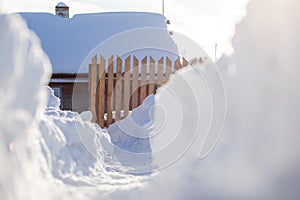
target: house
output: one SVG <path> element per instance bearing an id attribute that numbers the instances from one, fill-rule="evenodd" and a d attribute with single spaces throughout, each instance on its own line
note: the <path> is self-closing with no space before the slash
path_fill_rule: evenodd
<path id="1" fill-rule="evenodd" d="M 55 93 L 61 100 L 61 108 L 67 110 L 73 110 L 79 112 L 87 110 L 89 106 L 88 83 L 88 68 L 87 57 L 92 56 L 91 52 L 99 47 L 99 44 L 103 44 L 115 36 L 135 30 L 135 34 L 122 39 L 116 44 L 110 45 L 105 48 L 100 49 L 100 53 L 108 57 L 112 55 L 120 55 L 121 52 L 127 56 L 130 54 L 137 56 L 149 55 L 158 57 L 166 54 L 171 56 L 177 54 L 176 46 L 170 36 L 167 26 L 167 20 L 163 15 L 155 13 L 137 12 L 111 12 L 103 13 L 81 14 L 75 15 L 69 19 L 69 7 L 63 3 L 59 3 L 55 8 L 55 15 L 48 13 L 20 13 L 27 23 L 30 29 L 33 30 L 40 39 L 42 47 L 48 56 L 52 64 L 52 77 L 49 84 L 53 89 Z M 121 51 L 129 47 L 135 48 L 145 41 L 142 49 L 136 49 L 131 52 Z M 75 83 L 80 95 L 76 95 L 76 104 L 73 95 L 73 90 Z M 152 29 L 160 31 L 151 31 Z M 152 48 L 148 48 L 149 44 Z"/>

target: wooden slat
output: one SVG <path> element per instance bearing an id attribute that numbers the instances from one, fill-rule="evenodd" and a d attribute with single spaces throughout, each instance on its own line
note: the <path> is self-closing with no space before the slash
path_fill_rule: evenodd
<path id="1" fill-rule="evenodd" d="M 110 127 L 109 126 L 112 122 L 112 111 L 113 103 L 112 98 L 113 90 L 113 86 L 114 70 L 113 71 L 114 65 L 114 58 L 113 56 L 109 58 L 108 69 L 108 84 L 107 89 L 108 87 L 107 98 L 107 122 L 106 127 Z"/>
<path id="2" fill-rule="evenodd" d="M 104 117 L 105 99 L 105 60 L 103 56 L 101 54 L 100 57 L 100 63 L 98 73 L 99 80 L 98 89 L 98 96 L 99 100 L 98 105 L 98 117 L 97 115 L 99 126 L 100 124 L 101 128 L 104 128 Z"/>
<path id="3" fill-rule="evenodd" d="M 122 100 L 122 59 L 119 57 L 117 57 L 117 62 L 116 79 L 116 101 L 115 99 L 116 105 L 116 113 L 115 120 L 117 121 L 121 119 Z"/>
<path id="4" fill-rule="evenodd" d="M 163 83 L 163 79 L 164 63 L 164 58 L 162 57 L 158 62 L 158 67 L 157 82 L 157 87 L 160 87 Z"/>
<path id="5" fill-rule="evenodd" d="M 185 67 L 189 66 L 188 65 L 188 61 L 184 58 L 183 57 L 183 62 L 182 66 Z"/>
<path id="6" fill-rule="evenodd" d="M 132 83 L 132 109 L 136 108 L 138 105 L 138 61 L 136 57 L 134 57 L 133 60 L 133 75 L 132 80 L 133 78 Z"/>
<path id="7" fill-rule="evenodd" d="M 132 57 L 128 56 L 125 61 L 125 66 L 124 83 L 124 117 L 127 117 L 129 114 L 129 109 L 130 93 L 130 66 L 131 58 Z"/>
<path id="8" fill-rule="evenodd" d="M 202 57 L 200 57 L 199 60 L 200 65 L 204 65 L 204 58 Z"/>
<path id="9" fill-rule="evenodd" d="M 165 82 L 168 82 L 169 80 L 172 68 L 172 62 L 167 56 L 166 61 L 166 75 Z"/>
<path id="10" fill-rule="evenodd" d="M 196 66 L 197 62 L 197 58 L 194 58 L 191 62 L 192 67 L 193 66 Z"/>
<path id="11" fill-rule="evenodd" d="M 98 90 L 100 77 L 99 74 L 100 66 L 97 62 L 96 75 L 96 101 L 95 106 L 96 104 L 95 108 L 96 112 L 96 123 L 99 123 L 99 117 L 98 119 L 99 115 L 98 117 L 99 113 L 98 115 L 99 105 L 99 97 L 98 93 L 99 95 L 98 91 L 99 92 Z"/>
<path id="12" fill-rule="evenodd" d="M 148 95 L 153 94 L 155 94 L 155 81 L 156 83 L 155 78 L 155 61 L 151 56 L 150 58 L 150 64 L 149 68 L 150 66 L 149 73 L 150 73 L 149 76 L 149 86 Z"/>
<path id="13" fill-rule="evenodd" d="M 142 103 L 147 96 L 147 82 L 146 78 L 147 70 L 147 57 L 148 56 L 144 57 L 142 61 L 141 72 L 141 87 L 140 100 L 140 104 L 142 104 Z"/>
<path id="14" fill-rule="evenodd" d="M 89 102 L 89 111 L 93 110 L 92 109 L 92 105 L 91 100 L 92 102 L 92 97 L 91 92 L 92 94 L 91 89 L 91 82 L 92 76 L 91 72 L 92 70 L 92 66 L 93 65 L 89 64 L 88 69 L 89 70 L 88 73 L 88 88 Z"/>
<path id="15" fill-rule="evenodd" d="M 177 60 L 176 58 L 176 61 L 174 63 L 174 70 L 175 72 L 180 69 L 181 65 L 180 67 L 180 58 L 179 56 Z"/>
<path id="16" fill-rule="evenodd" d="M 92 122 L 96 122 L 96 116 L 97 118 L 96 111 L 96 96 L 97 78 L 97 56 L 94 56 L 92 59 L 92 64 L 90 66 L 90 71 L 89 76 L 90 76 L 89 80 L 90 88 L 90 110 L 92 113 Z"/>

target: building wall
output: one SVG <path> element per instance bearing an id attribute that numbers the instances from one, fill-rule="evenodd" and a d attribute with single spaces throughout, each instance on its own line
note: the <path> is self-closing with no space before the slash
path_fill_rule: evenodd
<path id="1" fill-rule="evenodd" d="M 88 111 L 89 109 L 89 96 L 90 98 L 88 82 L 79 83 L 69 82 L 66 83 L 62 82 L 50 82 L 49 85 L 51 88 L 55 90 L 55 95 L 59 97 L 61 100 L 61 109 L 64 110 L 71 110 L 79 113 L 84 111 Z M 132 100 L 130 97 L 129 105 L 129 109 L 132 110 Z M 107 97 L 107 87 L 108 81 L 106 78 L 106 85 L 105 94 Z M 105 103 L 105 108 L 104 112 L 106 112 L 107 105 L 108 103 L 106 98 Z M 115 88 L 116 81 L 115 76 L 113 82 L 113 87 Z M 141 104 L 140 100 L 140 96 L 138 96 L 138 104 Z M 114 111 L 115 106 L 113 102 L 113 108 L 112 108 Z M 57 78 L 57 75 L 53 76 Z M 146 87 L 148 91 L 148 86 L 146 86 Z M 122 99 L 123 103 L 124 99 Z M 140 94 L 140 92 L 137 93 Z M 64 79 L 67 80 L 69 79 Z M 132 81 L 131 84 L 132 86 Z M 139 84 L 140 86 L 140 81 Z"/>
<path id="2" fill-rule="evenodd" d="M 71 110 L 77 112 L 87 111 L 89 108 L 89 100 L 88 83 L 49 83 L 50 88 L 58 88 L 60 89 L 61 109 L 66 110 Z"/>

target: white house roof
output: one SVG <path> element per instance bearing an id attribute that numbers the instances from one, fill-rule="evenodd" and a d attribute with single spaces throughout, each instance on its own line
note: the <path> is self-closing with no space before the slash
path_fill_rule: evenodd
<path id="1" fill-rule="evenodd" d="M 139 12 L 114 12 L 110 13 L 79 14 L 69 19 L 64 18 L 48 13 L 19 13 L 26 20 L 29 27 L 32 30 L 40 37 L 43 49 L 49 57 L 53 67 L 53 73 L 77 73 L 80 66 L 90 52 L 101 43 L 111 37 L 117 34 L 134 29 L 141 29 L 149 27 L 154 28 L 160 28 L 159 33 L 138 34 L 127 41 L 123 41 L 120 45 L 127 46 L 133 44 L 137 41 L 147 40 L 149 44 L 152 43 L 157 45 L 152 48 L 158 48 L 176 53 L 176 47 L 173 41 L 169 36 L 164 16 L 160 14 Z M 111 51 L 106 55 L 117 53 Z M 83 71 L 87 72 L 87 68 Z"/>

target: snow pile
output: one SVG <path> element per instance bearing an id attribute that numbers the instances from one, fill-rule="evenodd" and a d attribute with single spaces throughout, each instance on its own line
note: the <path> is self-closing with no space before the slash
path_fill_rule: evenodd
<path id="1" fill-rule="evenodd" d="M 38 39 L 29 32 L 26 26 L 19 17 L 12 17 L 4 15 L 0 15 L 0 23 L 1 27 L 0 32 L 0 92 L 1 99 L 0 104 L 0 160 L 1 164 L 0 171 L 0 193 L 2 199 L 36 199 L 40 195 L 35 191 L 39 191 L 41 195 L 52 189 L 53 186 L 51 177 L 45 175 L 49 169 L 44 165 L 44 161 L 37 152 L 40 148 L 36 141 L 39 134 L 38 126 L 41 116 L 40 110 L 43 109 L 46 98 L 46 93 L 42 91 L 41 85 L 46 82 L 50 67 L 49 62 L 39 45 Z M 50 194 L 46 198 L 53 199 L 55 194 Z"/>
<path id="2" fill-rule="evenodd" d="M 84 191 L 89 191 L 88 199 L 94 196 L 103 196 L 104 192 L 112 192 L 116 190 L 126 190 L 137 187 L 141 184 L 140 181 L 146 178 L 141 176 L 137 177 L 120 173 L 117 171 L 128 171 L 138 163 L 136 158 L 127 161 L 127 166 L 124 166 L 123 160 L 118 158 L 124 158 L 123 152 L 118 153 L 116 150 L 127 145 L 135 149 L 139 149 L 144 146 L 133 141 L 128 141 L 128 136 L 123 136 L 119 129 L 116 127 L 112 133 L 116 137 L 121 138 L 125 141 L 116 142 L 116 139 L 111 140 L 106 130 L 102 130 L 98 125 L 90 122 L 91 116 L 91 112 L 84 112 L 80 114 L 69 111 L 61 111 L 58 107 L 54 108 L 48 106 L 44 113 L 40 126 L 43 142 L 42 148 L 43 155 L 47 158 L 47 162 L 52 171 L 52 175 L 66 184 L 76 187 L 89 186 L 78 193 L 73 194 L 85 196 Z M 50 99 L 57 98 L 54 96 L 50 96 Z"/>
<path id="3" fill-rule="evenodd" d="M 0 196 L 4 199 L 71 199 L 75 197 L 81 199 L 88 199 L 105 195 L 116 190 L 121 191 L 139 187 L 144 177 L 137 177 L 120 173 L 115 170 L 123 167 L 113 155 L 114 148 L 106 131 L 100 129 L 97 125 L 90 122 L 90 112 L 80 114 L 68 111 L 59 110 L 59 101 L 51 89 L 41 87 L 49 81 L 50 67 L 49 61 L 43 52 L 35 35 L 30 32 L 19 16 L 0 15 L 0 44 L 0 75 L 1 79 L 0 92 L 1 96 L 0 107 L 0 160 L 2 164 L 0 170 Z"/>
<path id="4" fill-rule="evenodd" d="M 111 140 L 114 145 L 114 154 L 122 164 L 128 168 L 126 171 L 128 173 L 148 174 L 156 167 L 152 165 L 152 149 L 150 145 L 150 141 L 149 137 L 152 129 L 149 127 L 153 127 L 153 119 L 149 114 L 151 113 L 151 109 L 154 104 L 154 95 L 150 95 L 144 100 L 143 104 L 131 112 L 131 114 L 123 120 L 117 122 L 111 125 L 108 130 Z"/>
<path id="5" fill-rule="evenodd" d="M 60 103 L 60 99 L 54 95 L 54 91 L 49 87 L 47 87 L 46 91 L 47 89 L 47 93 L 48 99 L 47 106 L 48 108 L 52 108 L 59 109 Z"/>
<path id="6" fill-rule="evenodd" d="M 223 71 L 228 99 L 228 114 L 223 136 L 213 153 L 206 159 L 199 161 L 196 157 L 192 158 L 187 153 L 180 161 L 164 171 L 146 186 L 147 190 L 130 196 L 126 199 L 133 199 L 136 194 L 143 199 L 154 199 L 158 197 L 164 199 L 299 199 L 300 170 L 299 133 L 300 128 L 299 123 L 300 100 L 299 89 L 300 84 L 298 79 L 300 58 L 298 54 L 300 46 L 300 40 L 299 36 L 300 30 L 300 15 L 298 9 L 300 5 L 299 0 L 280 0 L 276 1 L 262 0 L 252 0 L 248 7 L 248 16 L 239 24 L 233 41 L 235 52 L 230 58 L 225 58 L 220 61 L 220 67 Z"/>

